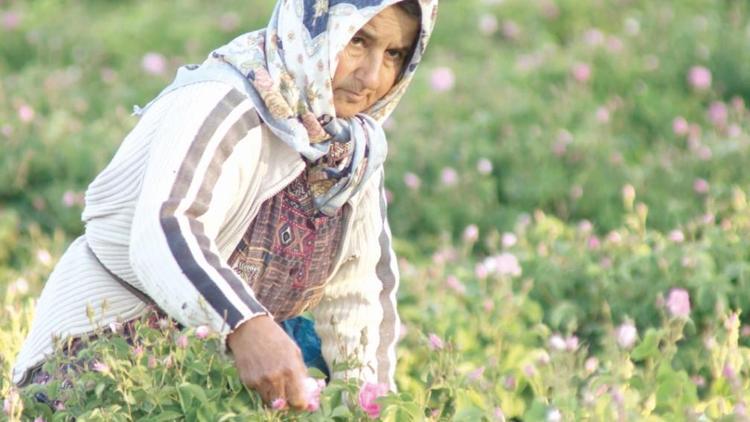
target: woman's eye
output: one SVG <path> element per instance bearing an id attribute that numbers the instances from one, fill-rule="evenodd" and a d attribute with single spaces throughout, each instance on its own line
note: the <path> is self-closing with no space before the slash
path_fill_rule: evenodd
<path id="1" fill-rule="evenodd" d="M 350 44 L 357 46 L 360 46 L 364 44 L 364 39 L 360 37 L 355 36 L 350 40 Z"/>
<path id="2" fill-rule="evenodd" d="M 388 50 L 387 53 L 390 59 L 399 60 L 403 59 L 403 52 L 399 50 Z"/>

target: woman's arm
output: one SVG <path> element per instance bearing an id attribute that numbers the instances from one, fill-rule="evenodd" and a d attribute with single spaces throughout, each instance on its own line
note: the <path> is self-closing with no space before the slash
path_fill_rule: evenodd
<path id="1" fill-rule="evenodd" d="M 240 378 L 244 384 L 258 391 L 267 403 L 279 397 L 286 398 L 291 406 L 301 409 L 307 405 L 301 384 L 306 372 L 299 349 L 277 324 L 256 298 L 250 287 L 229 266 L 220 253 L 216 243 L 220 228 L 236 201 L 240 200 L 255 183 L 261 143 L 260 121 L 249 99 L 234 88 L 219 83 L 199 83 L 166 94 L 162 104 L 154 103 L 144 115 L 144 119 L 161 109 L 165 111 L 159 122 L 132 225 L 130 255 L 132 266 L 147 292 L 164 311 L 185 325 L 207 324 L 224 336 L 233 353 Z"/>
<path id="2" fill-rule="evenodd" d="M 249 98 L 228 85 L 216 82 L 205 82 L 187 86 L 167 94 L 151 106 L 141 119 L 156 119 L 150 153 L 131 228 L 130 262 L 146 293 L 165 311 L 184 325 L 193 326 L 204 324 L 225 335 L 247 320 L 268 313 L 256 299 L 250 287 L 232 270 L 221 256 L 215 240 L 228 212 L 247 183 L 242 177 L 243 171 L 253 175 L 257 166 L 260 149 L 260 122 Z"/>

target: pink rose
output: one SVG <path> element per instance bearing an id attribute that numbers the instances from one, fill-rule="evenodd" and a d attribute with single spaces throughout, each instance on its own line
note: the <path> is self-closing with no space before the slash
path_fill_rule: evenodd
<path id="1" fill-rule="evenodd" d="M 712 76 L 710 70 L 702 66 L 694 66 L 689 70 L 688 77 L 688 81 L 691 86 L 696 90 L 701 91 L 706 90 L 711 87 L 712 80 Z"/>
<path id="2" fill-rule="evenodd" d="M 616 329 L 616 333 L 617 341 L 618 345 L 624 349 L 628 349 L 632 347 L 637 339 L 637 330 L 632 322 L 627 322 L 622 324 Z"/>
<path id="3" fill-rule="evenodd" d="M 364 411 L 370 418 L 374 419 L 380 416 L 381 407 L 376 401 L 378 397 L 384 396 L 388 393 L 389 389 L 388 384 L 380 383 L 376 384 L 367 382 L 368 383 L 363 384 L 359 393 L 359 404 Z"/>
<path id="4" fill-rule="evenodd" d="M 164 56 L 161 54 L 153 52 L 149 52 L 143 56 L 141 64 L 142 69 L 147 73 L 153 75 L 160 75 L 166 72 L 167 62 Z"/>
<path id="5" fill-rule="evenodd" d="M 439 92 L 444 92 L 448 91 L 452 89 L 455 83 L 455 76 L 453 72 L 450 68 L 446 67 L 439 67 L 434 69 L 431 75 L 430 83 L 434 91 Z"/>
<path id="6" fill-rule="evenodd" d="M 272 405 L 272 409 L 277 410 L 281 410 L 286 409 L 287 405 L 286 400 L 283 398 L 277 398 L 273 400 Z"/>
<path id="7" fill-rule="evenodd" d="M 310 413 L 318 410 L 320 406 L 320 396 L 322 391 L 325 386 L 325 381 L 316 379 L 311 377 L 308 377 L 303 380 L 303 386 L 307 401 L 307 409 Z"/>
<path id="8" fill-rule="evenodd" d="M 434 333 L 430 333 L 428 337 L 429 337 L 430 348 L 433 350 L 439 350 L 444 348 L 444 343 L 442 339 Z"/>
<path id="9" fill-rule="evenodd" d="M 210 333 L 210 329 L 206 326 L 204 325 L 200 325 L 202 326 L 197 327 L 195 333 L 196 337 L 200 339 L 205 339 Z"/>
<path id="10" fill-rule="evenodd" d="M 590 78 L 592 73 L 591 68 L 588 64 L 582 63 L 578 63 L 573 67 L 572 72 L 574 79 L 579 82 L 583 83 L 588 82 Z"/>
<path id="11" fill-rule="evenodd" d="M 691 308 L 690 303 L 689 294 L 686 290 L 679 288 L 675 288 L 670 290 L 666 303 L 666 306 L 669 312 L 673 317 L 680 318 L 688 318 Z"/>
<path id="12" fill-rule="evenodd" d="M 673 131 L 675 135 L 679 136 L 683 136 L 689 134 L 689 124 L 685 118 L 681 116 L 677 116 L 673 121 Z"/>
<path id="13" fill-rule="evenodd" d="M 183 348 L 187 348 L 188 344 L 188 340 L 186 336 L 185 335 L 181 335 L 177 338 L 176 343 L 176 345 L 180 348 L 185 349 Z"/>

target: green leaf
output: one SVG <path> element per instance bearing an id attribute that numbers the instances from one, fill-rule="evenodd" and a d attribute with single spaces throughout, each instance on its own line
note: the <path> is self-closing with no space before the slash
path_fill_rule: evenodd
<path id="1" fill-rule="evenodd" d="M 631 354 L 631 358 L 635 361 L 641 361 L 650 358 L 656 358 L 659 354 L 659 344 L 662 334 L 660 330 L 652 329 L 648 329 L 644 338 L 638 346 L 634 348 Z"/>
<path id="2" fill-rule="evenodd" d="M 351 412 L 347 406 L 343 405 L 337 407 L 331 412 L 330 416 L 333 418 L 349 418 L 352 416 Z"/>

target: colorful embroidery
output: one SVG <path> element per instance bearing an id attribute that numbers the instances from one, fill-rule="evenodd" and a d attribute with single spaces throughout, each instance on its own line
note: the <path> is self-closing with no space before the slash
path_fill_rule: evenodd
<path id="1" fill-rule="evenodd" d="M 323 292 L 323 285 L 332 272 L 344 229 L 343 209 L 331 217 L 321 213 L 315 208 L 308 183 L 308 175 L 304 173 L 285 189 L 263 203 L 258 214 L 230 258 L 229 263 L 235 270 L 252 288 L 258 300 L 269 310 L 276 320 L 281 321 L 298 315 L 319 301 Z"/>

